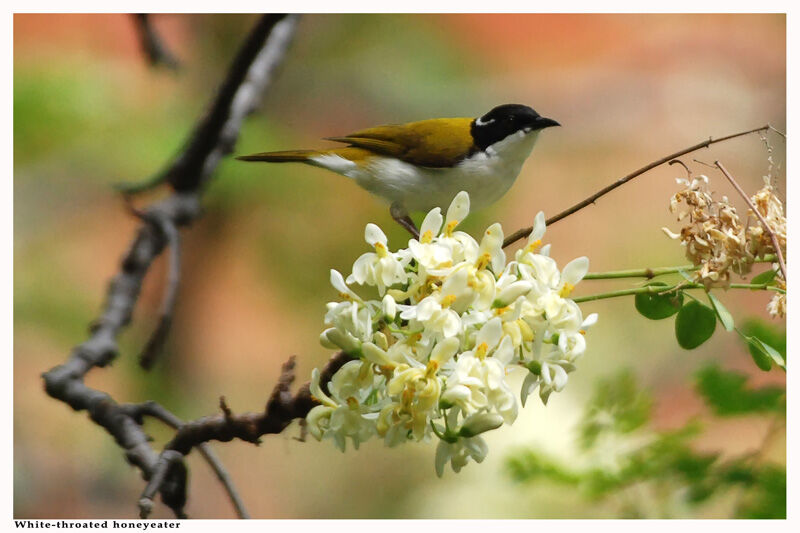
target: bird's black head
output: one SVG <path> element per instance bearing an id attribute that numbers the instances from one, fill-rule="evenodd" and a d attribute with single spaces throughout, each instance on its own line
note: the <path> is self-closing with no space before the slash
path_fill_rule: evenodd
<path id="1" fill-rule="evenodd" d="M 528 106 L 517 104 L 504 104 L 496 107 L 484 115 L 474 120 L 471 125 L 471 133 L 477 147 L 484 150 L 489 146 L 519 131 L 529 132 L 553 126 L 561 126 L 554 120 L 540 116 L 537 112 Z"/>

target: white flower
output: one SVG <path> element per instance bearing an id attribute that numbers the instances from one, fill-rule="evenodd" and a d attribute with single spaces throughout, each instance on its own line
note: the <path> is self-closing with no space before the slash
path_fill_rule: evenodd
<path id="1" fill-rule="evenodd" d="M 370 438 L 374 433 L 377 414 L 365 404 L 367 391 L 371 388 L 363 389 L 365 377 L 373 386 L 374 380 L 372 374 L 363 372 L 364 365 L 359 361 L 349 361 L 333 377 L 329 385 L 330 396 L 323 392 L 319 384 L 320 374 L 318 369 L 313 369 L 310 389 L 312 396 L 322 403 L 310 411 L 306 419 L 309 431 L 316 439 L 332 438 L 339 449 L 345 452 L 347 436 L 351 438 L 354 448 L 358 449 L 360 443 Z"/>
<path id="2" fill-rule="evenodd" d="M 501 319 L 494 318 L 483 326 L 476 336 L 474 349 L 460 354 L 452 375 L 447 382 L 447 387 L 441 398 L 446 403 L 459 406 L 465 413 L 469 414 L 481 409 L 493 409 L 502 416 L 506 423 L 513 423 L 517 415 L 517 404 L 513 394 L 505 380 L 505 369 L 513 357 L 513 344 L 510 337 L 503 334 Z"/>
<path id="3" fill-rule="evenodd" d="M 380 295 L 384 294 L 386 287 L 404 283 L 408 276 L 405 270 L 405 265 L 410 259 L 410 254 L 396 254 L 388 251 L 386 236 L 378 226 L 370 223 L 365 227 L 365 241 L 375 248 L 375 252 L 368 252 L 359 257 L 353 265 L 353 272 L 347 279 L 348 284 L 355 282 L 360 285 L 367 284 L 377 287 Z"/>
<path id="4" fill-rule="evenodd" d="M 415 306 L 406 306 L 400 316 L 404 320 L 415 320 L 421 323 L 425 329 L 425 336 L 434 338 L 451 337 L 457 335 L 461 327 L 460 312 L 466 309 L 476 298 L 476 294 L 469 286 L 467 269 L 461 267 L 445 278 L 441 288 L 425 298 Z"/>
<path id="5" fill-rule="evenodd" d="M 516 256 L 516 260 L 519 262 L 523 262 L 529 254 L 532 255 L 542 246 L 542 239 L 546 231 L 544 212 L 540 211 L 535 217 L 531 233 L 529 236 L 525 247 L 517 251 Z"/>
<path id="6" fill-rule="evenodd" d="M 779 317 L 783 318 L 786 314 L 786 294 L 776 293 L 769 302 L 767 306 L 767 310 L 769 314 L 773 317 Z"/>
<path id="7" fill-rule="evenodd" d="M 444 468 L 449 460 L 454 472 L 458 473 L 468 462 L 470 458 L 480 463 L 484 460 L 488 452 L 488 447 L 485 442 L 480 436 L 469 438 L 459 438 L 454 442 L 448 442 L 442 439 L 437 446 L 435 462 L 435 469 L 438 477 L 442 477 L 444 472 Z"/>

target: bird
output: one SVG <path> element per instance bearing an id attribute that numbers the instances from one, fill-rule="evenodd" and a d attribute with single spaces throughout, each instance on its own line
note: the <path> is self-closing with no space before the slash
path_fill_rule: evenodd
<path id="1" fill-rule="evenodd" d="M 418 236 L 417 228 L 410 216 L 409 212 L 427 212 L 436 207 L 445 209 L 461 190 L 469 193 L 471 209 L 476 210 L 491 205 L 504 195 L 514 183 L 543 129 L 560 125 L 557 121 L 541 116 L 529 106 L 520 104 L 503 104 L 476 118 L 436 118 L 401 124 L 383 125 L 365 129 L 343 136 L 325 138 L 345 145 L 329 149 L 276 151 L 239 156 L 237 160 L 276 163 L 295 162 L 323 168 L 350 178 L 359 186 L 390 204 L 390 216 L 414 236 Z"/>

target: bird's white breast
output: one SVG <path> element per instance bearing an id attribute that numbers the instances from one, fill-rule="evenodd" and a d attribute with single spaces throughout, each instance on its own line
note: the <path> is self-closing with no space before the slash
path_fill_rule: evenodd
<path id="1" fill-rule="evenodd" d="M 538 137 L 538 131 L 527 133 L 520 131 L 488 147 L 486 151 L 480 151 L 451 168 L 439 168 L 421 167 L 390 157 L 376 156 L 363 165 L 357 165 L 341 157 L 328 155 L 315 158 L 317 164 L 354 179 L 361 187 L 391 203 L 399 203 L 410 211 L 427 211 L 437 206 L 446 209 L 456 194 L 462 190 L 469 192 L 472 207 L 476 209 L 490 205 L 506 193 L 518 176 L 525 159 L 529 156 Z"/>

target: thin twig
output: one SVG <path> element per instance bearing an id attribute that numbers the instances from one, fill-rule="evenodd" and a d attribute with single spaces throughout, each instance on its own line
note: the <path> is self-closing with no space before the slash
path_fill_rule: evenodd
<path id="1" fill-rule="evenodd" d="M 184 423 L 170 442 L 165 446 L 165 450 L 175 450 L 186 456 L 197 444 L 214 440 L 225 442 L 235 439 L 258 444 L 262 435 L 281 433 L 294 419 L 304 418 L 318 402 L 311 395 L 309 381 L 300 387 L 294 395 L 290 391 L 290 386 L 294 379 L 295 358 L 293 356 L 283 365 L 280 378 L 271 395 L 263 411 L 259 413 L 235 413 L 231 411 L 201 418 L 197 420 Z M 332 357 L 321 371 L 320 384 L 325 387 L 335 372 L 353 358 L 343 352 L 339 352 Z"/>
<path id="2" fill-rule="evenodd" d="M 295 358 L 293 355 L 282 367 L 280 377 L 262 413 L 234 414 L 221 397 L 220 402 L 222 413 L 181 424 L 173 439 L 166 445 L 155 466 L 154 473 L 140 500 L 140 512 L 145 518 L 152 508 L 152 497 L 162 488 L 161 484 L 168 483 L 171 470 L 178 469 L 184 464 L 183 459 L 193 448 L 201 446 L 211 440 L 227 442 L 236 438 L 258 445 L 262 435 L 280 433 L 295 419 L 303 419 L 318 402 L 311 396 L 310 383 L 305 383 L 295 395 L 291 394 L 290 387 L 295 378 Z M 343 352 L 339 352 L 332 357 L 321 371 L 320 384 L 325 387 L 335 372 L 353 358 Z"/>
<path id="3" fill-rule="evenodd" d="M 729 135 L 716 139 L 709 138 L 709 139 L 664 157 L 649 164 L 627 175 L 570 208 L 546 220 L 546 225 L 549 226 L 562 219 L 592 204 L 601 197 L 631 180 L 643 174 L 652 169 L 686 154 L 709 146 L 713 144 L 721 142 L 745 135 L 770 129 L 769 124 L 761 127 L 734 134 Z M 519 230 L 509 236 L 504 240 L 503 247 L 506 247 L 523 238 L 527 237 L 532 231 L 533 227 L 527 227 Z"/>
<path id="4" fill-rule="evenodd" d="M 634 269 L 600 272 L 589 272 L 583 278 L 583 280 L 598 280 L 609 279 L 632 278 L 641 277 L 649 279 L 663 275 L 698 270 L 700 267 L 696 265 L 680 265 L 682 266 L 657 267 Z M 763 257 L 754 258 L 751 263 L 774 263 L 776 255 L 768 254 Z"/>
<path id="5" fill-rule="evenodd" d="M 183 455 L 177 452 L 172 451 L 168 451 L 161 454 L 155 466 L 154 471 L 143 491 L 138 503 L 140 511 L 140 518 L 145 519 L 149 517 L 153 507 L 153 499 L 155 495 L 161 488 L 171 477 L 171 472 L 182 469 L 185 473 L 185 466 L 183 462 Z M 178 518 L 187 518 L 186 514 L 182 512 L 178 514 Z"/>
<path id="6" fill-rule="evenodd" d="M 720 161 L 715 161 L 715 165 L 723 174 L 733 186 L 757 217 L 769 235 L 771 239 L 784 281 L 788 280 L 786 266 L 780 245 L 776 235 L 773 230 L 745 192 L 739 185 L 733 177 L 721 163 Z"/>
<path id="7" fill-rule="evenodd" d="M 239 518 L 246 519 L 250 518 L 243 501 L 229 474 L 208 443 L 198 444 L 198 450 L 223 485 Z M 182 420 L 157 402 L 149 401 L 140 404 L 130 404 L 123 407 L 138 421 L 144 416 L 152 417 L 175 429 L 179 429 L 183 424 Z"/>
<path id="8" fill-rule="evenodd" d="M 575 303 L 581 303 L 625 296 L 640 294 L 657 294 L 662 295 L 679 290 L 700 289 L 707 289 L 703 284 L 683 280 L 674 286 L 664 286 L 652 285 L 612 291 L 590 295 L 571 298 Z M 759 284 L 743 284 L 731 283 L 728 288 L 733 289 L 764 290 L 785 294 L 785 290 L 777 287 Z"/>
<path id="9" fill-rule="evenodd" d="M 786 140 L 786 134 L 775 128 L 771 125 L 768 125 L 769 129 L 777 134 L 785 140 Z"/>
<path id="10" fill-rule="evenodd" d="M 180 278 L 181 258 L 180 235 L 174 223 L 165 217 L 145 213 L 144 219 L 154 224 L 165 237 L 169 251 L 169 264 L 165 290 L 159 314 L 159 321 L 139 357 L 140 366 L 146 370 L 151 369 L 165 342 L 172 322 Z"/>
<path id="11" fill-rule="evenodd" d="M 142 48 L 150 64 L 154 66 L 163 65 L 172 70 L 178 70 L 180 65 L 177 59 L 164 44 L 162 40 L 154 28 L 149 14 L 137 14 L 133 15 L 137 31 Z"/>

